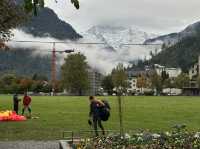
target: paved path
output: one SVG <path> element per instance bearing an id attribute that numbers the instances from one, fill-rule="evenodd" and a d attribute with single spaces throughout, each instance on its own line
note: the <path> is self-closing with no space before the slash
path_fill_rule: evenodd
<path id="1" fill-rule="evenodd" d="M 59 149 L 59 142 L 57 141 L 0 141 L 0 149 Z"/>

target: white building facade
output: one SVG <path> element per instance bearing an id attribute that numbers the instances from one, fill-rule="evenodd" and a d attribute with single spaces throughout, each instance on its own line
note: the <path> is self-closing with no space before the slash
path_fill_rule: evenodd
<path id="1" fill-rule="evenodd" d="M 137 92 L 138 88 L 137 87 L 137 77 L 129 77 L 128 81 L 128 85 L 127 92 L 129 93 L 133 92 L 131 93 L 136 92 Z"/>
<path id="2" fill-rule="evenodd" d="M 199 76 L 200 72 L 200 55 L 198 58 L 198 62 L 193 65 L 190 69 L 189 72 L 189 77 L 191 81 L 194 77 L 195 77 Z"/>
<path id="3" fill-rule="evenodd" d="M 155 67 L 156 73 L 161 76 L 162 72 L 165 71 L 169 76 L 169 78 L 174 78 L 178 77 L 178 74 L 179 76 L 182 72 L 181 68 L 167 68 L 167 67 L 156 64 L 154 65 Z"/>

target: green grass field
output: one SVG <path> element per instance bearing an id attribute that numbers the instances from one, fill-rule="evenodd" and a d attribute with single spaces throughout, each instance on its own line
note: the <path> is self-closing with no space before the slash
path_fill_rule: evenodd
<path id="1" fill-rule="evenodd" d="M 32 96 L 32 108 L 33 116 L 38 116 L 40 119 L 30 119 L 24 122 L 0 122 L 0 140 L 49 140 L 62 139 L 62 132 L 68 130 L 76 131 L 83 130 L 87 130 L 91 129 L 87 123 L 89 108 L 89 104 L 88 97 L 48 97 Z M 200 97 L 154 97 L 135 96 L 131 97 L 123 97 L 123 113 L 124 129 L 129 130 L 148 129 L 152 131 L 169 130 L 175 124 L 186 124 L 188 129 L 193 130 L 199 130 L 200 126 Z M 118 104 L 116 97 L 98 97 L 101 99 L 105 98 L 109 100 L 112 109 L 111 114 L 109 121 L 105 122 L 104 125 L 106 129 L 119 130 L 118 115 Z M 12 96 L 0 96 L 0 111 L 9 109 L 12 110 Z"/>

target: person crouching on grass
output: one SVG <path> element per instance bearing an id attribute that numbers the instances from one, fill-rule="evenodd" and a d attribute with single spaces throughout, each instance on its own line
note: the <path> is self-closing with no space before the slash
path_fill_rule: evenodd
<path id="1" fill-rule="evenodd" d="M 31 101 L 31 97 L 27 95 L 26 91 L 24 94 L 23 101 L 23 106 L 24 106 L 22 110 L 22 115 L 24 115 L 24 112 L 27 108 L 29 112 L 29 117 L 31 117 L 31 110 L 30 105 Z"/>
<path id="2" fill-rule="evenodd" d="M 89 121 L 91 124 L 91 118 L 93 121 L 93 125 L 96 137 L 97 135 L 98 137 L 97 125 L 101 128 L 103 136 L 105 133 L 104 128 L 101 122 L 100 113 L 99 108 L 105 105 L 104 104 L 101 100 L 96 99 L 94 96 L 90 96 L 89 98 L 90 104 L 90 108 L 89 117 L 90 117 Z"/>

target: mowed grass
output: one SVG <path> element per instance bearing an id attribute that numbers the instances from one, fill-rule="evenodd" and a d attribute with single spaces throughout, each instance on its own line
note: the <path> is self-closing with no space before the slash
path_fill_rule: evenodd
<path id="1" fill-rule="evenodd" d="M 31 105 L 32 109 L 32 117 L 40 117 L 37 119 L 29 119 L 23 122 L 0 122 L 0 140 L 49 140 L 62 139 L 62 132 L 68 130 L 77 132 L 80 130 L 89 130 L 92 128 L 87 124 L 89 109 L 89 104 L 88 97 L 84 96 L 80 97 L 76 96 L 57 96 L 53 97 L 47 96 L 33 96 Z M 122 97 L 123 103 L 123 117 L 124 127 L 126 131 L 131 130 L 147 129 L 151 131 L 163 131 L 171 129 L 172 126 L 176 124 L 186 124 L 188 129 L 193 130 L 199 130 L 200 126 L 200 97 L 183 97 L 179 96 L 175 97 L 161 97 L 133 96 L 131 97 Z M 119 130 L 118 105 L 117 97 L 113 96 L 114 97 L 99 97 L 99 99 L 107 99 L 112 107 L 111 114 L 109 121 L 105 122 L 104 125 L 106 129 L 115 130 Z M 9 109 L 10 111 L 12 108 L 12 96 L 0 96 L 0 111 Z M 20 103 L 20 114 L 22 107 Z"/>

